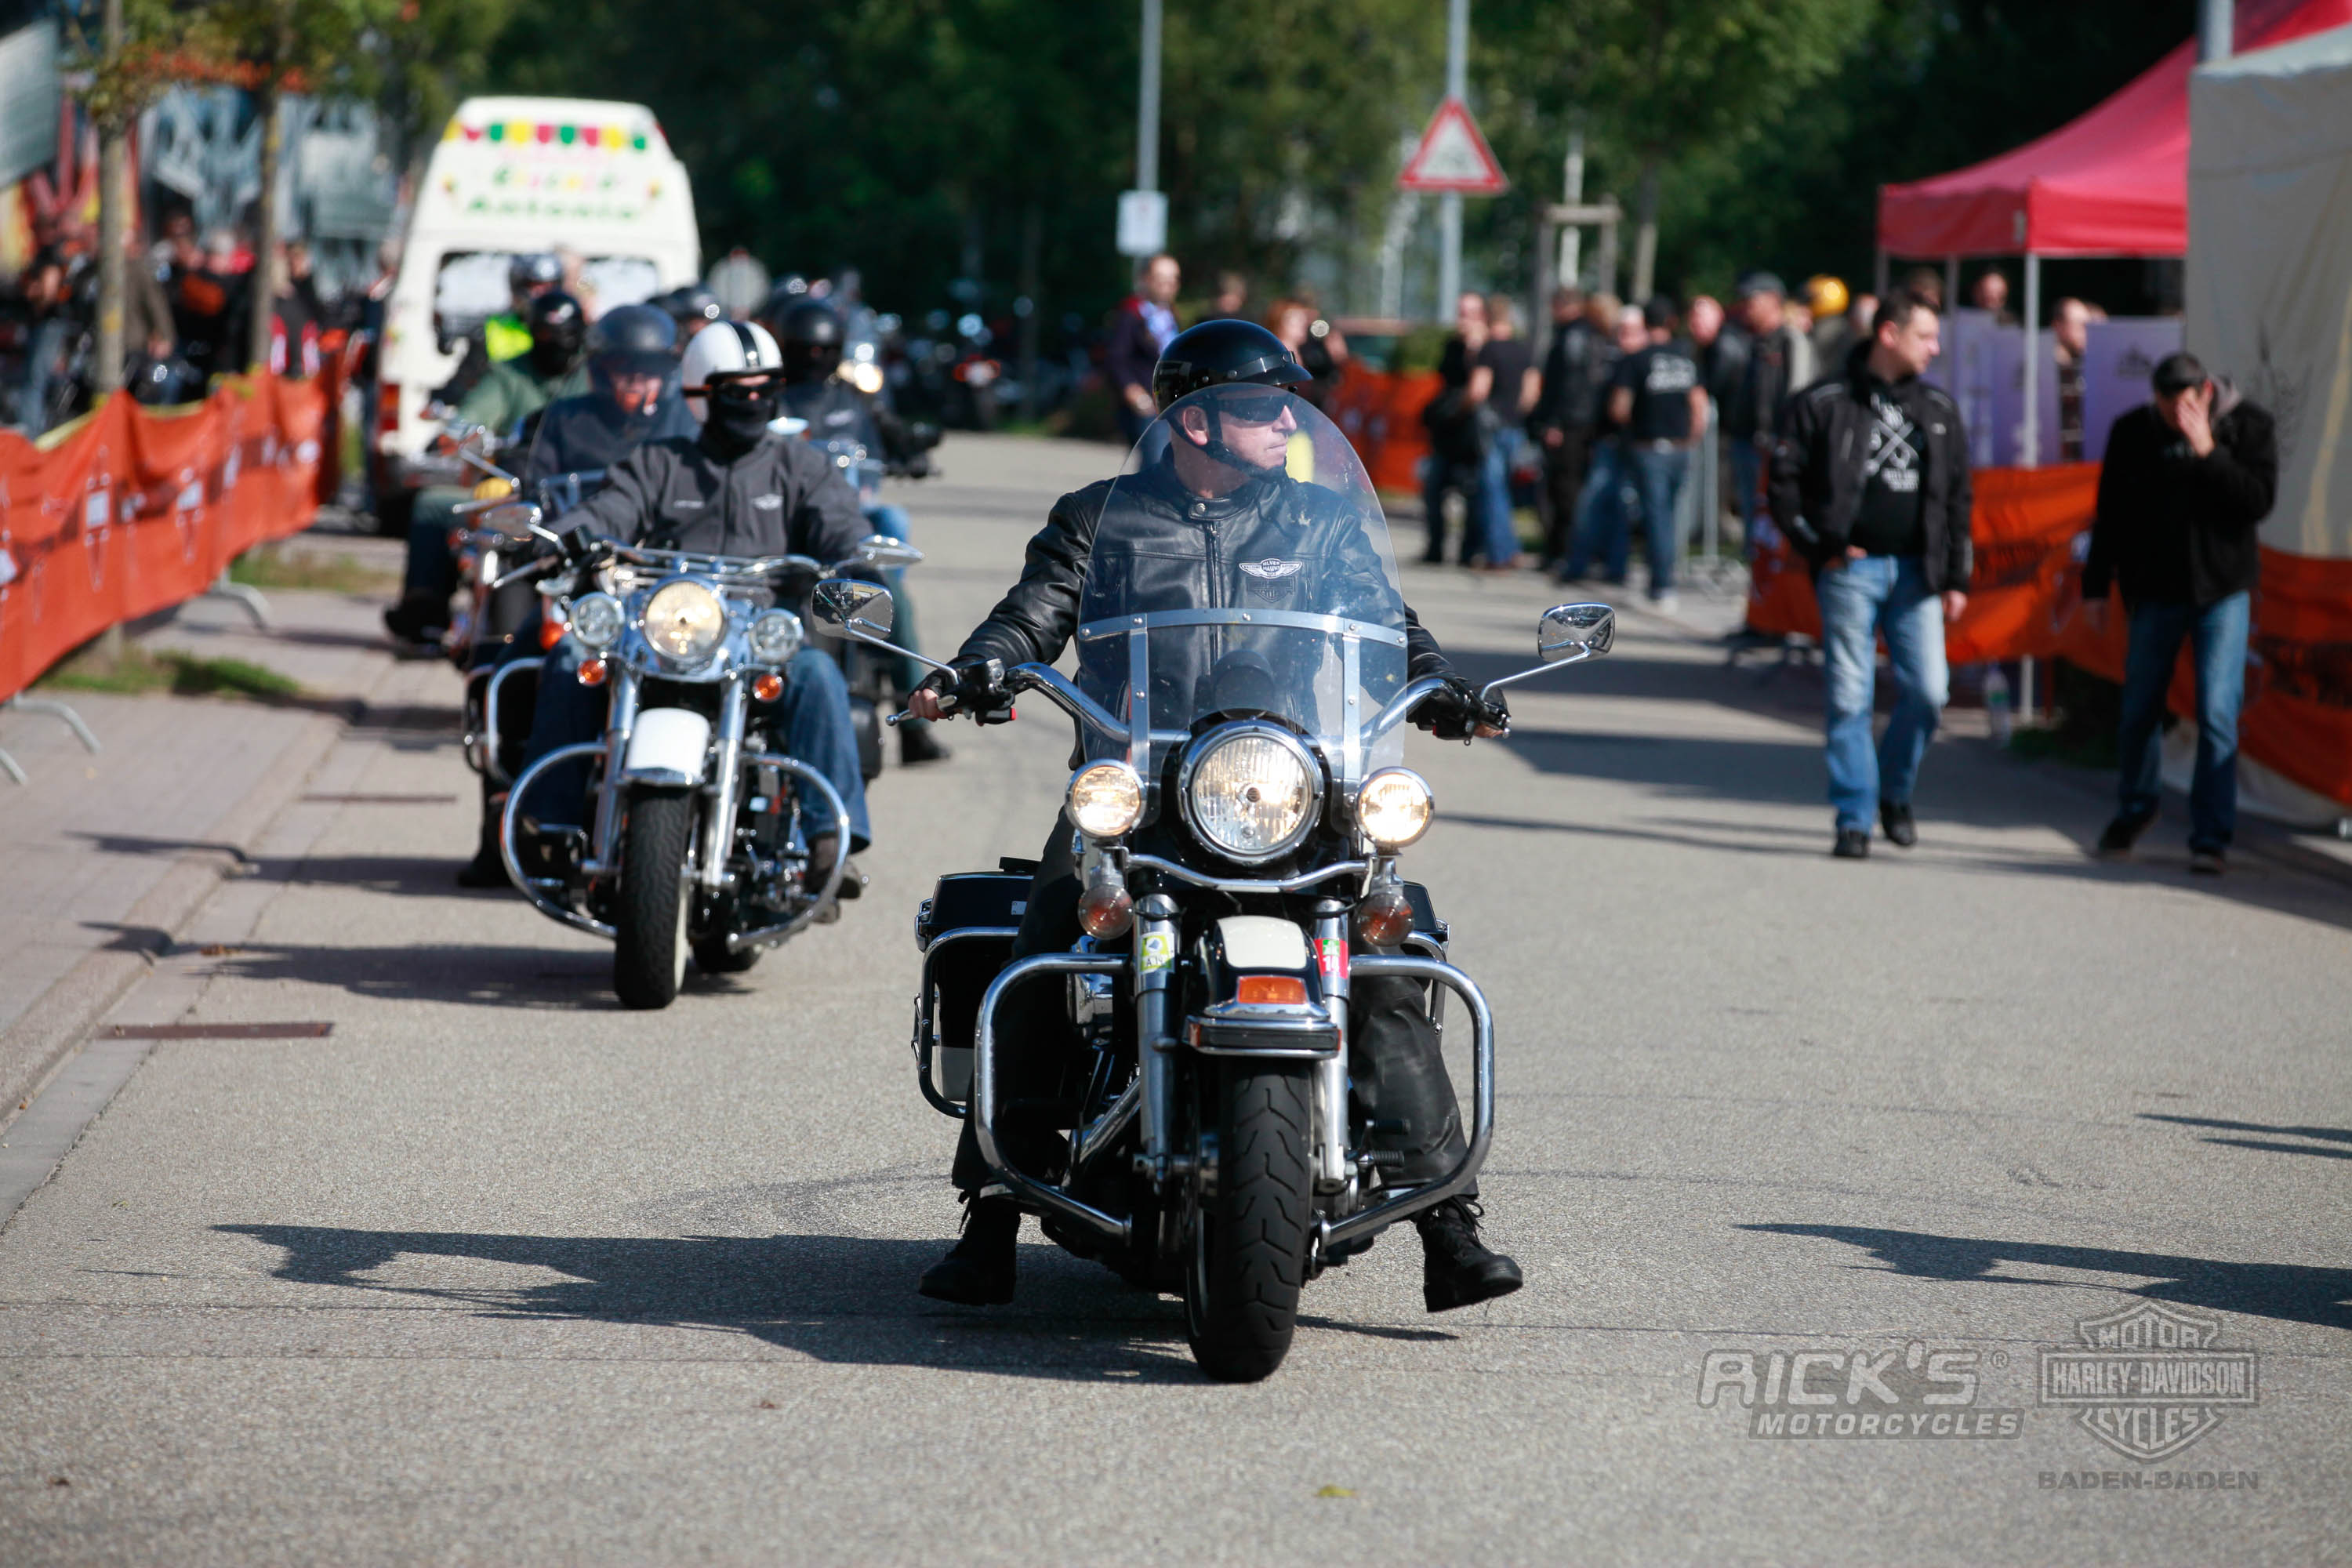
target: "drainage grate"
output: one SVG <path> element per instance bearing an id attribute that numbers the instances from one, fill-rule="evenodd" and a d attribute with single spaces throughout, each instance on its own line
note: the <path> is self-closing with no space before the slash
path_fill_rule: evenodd
<path id="1" fill-rule="evenodd" d="M 101 1037 L 121 1039 L 129 1038 L 158 1040 L 320 1038 L 331 1034 L 332 1023 L 325 1021 L 298 1021 L 294 1022 L 267 1022 L 110 1026 Z"/>
<path id="2" fill-rule="evenodd" d="M 404 805 L 454 804 L 459 799 L 458 795 L 445 793 L 410 794 L 392 793 L 310 793 L 299 797 L 303 802 L 352 805 Z"/>

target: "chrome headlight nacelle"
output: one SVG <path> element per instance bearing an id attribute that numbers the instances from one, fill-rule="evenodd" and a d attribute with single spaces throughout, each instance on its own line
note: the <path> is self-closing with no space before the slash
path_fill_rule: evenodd
<path id="1" fill-rule="evenodd" d="M 1186 822 L 1206 847 L 1241 864 L 1260 864 L 1296 849 L 1314 829 L 1323 792 L 1323 773 L 1316 758 L 1295 735 L 1265 723 L 1244 721 L 1214 729 L 1192 745 L 1181 767 L 1178 786 Z"/>
<path id="2" fill-rule="evenodd" d="M 657 655 L 677 666 L 689 668 L 705 663 L 725 639 L 728 625 L 727 607 L 717 592 L 704 583 L 689 578 L 674 578 L 655 588 L 646 599 L 640 618 L 641 635 Z"/>

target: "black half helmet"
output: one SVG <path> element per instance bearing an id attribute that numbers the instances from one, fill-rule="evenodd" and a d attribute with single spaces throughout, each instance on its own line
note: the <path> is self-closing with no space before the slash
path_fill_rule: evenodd
<path id="1" fill-rule="evenodd" d="M 587 339 L 587 352 L 592 367 L 600 374 L 666 374 L 675 368 L 677 329 L 669 314 L 650 303 L 625 305 L 607 311 L 593 323 Z"/>
<path id="2" fill-rule="evenodd" d="M 529 328 L 535 350 L 542 351 L 550 357 L 560 354 L 568 362 L 577 361 L 586 342 L 588 327 L 585 312 L 576 298 L 557 289 L 535 297 L 530 303 L 528 313 Z"/>
<path id="3" fill-rule="evenodd" d="M 776 317 L 776 334 L 781 344 L 788 348 L 795 344 L 840 349 L 845 342 L 845 329 L 841 316 L 824 301 L 802 295 L 793 299 Z"/>
<path id="4" fill-rule="evenodd" d="M 1185 395 L 1207 387 L 1244 383 L 1286 387 L 1308 384 L 1312 379 L 1281 341 L 1262 325 L 1238 319 L 1220 319 L 1202 322 L 1176 335 L 1162 353 L 1152 374 L 1152 394 L 1162 409 Z"/>

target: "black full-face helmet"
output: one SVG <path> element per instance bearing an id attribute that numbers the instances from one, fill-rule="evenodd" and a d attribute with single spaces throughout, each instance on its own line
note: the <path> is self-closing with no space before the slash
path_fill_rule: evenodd
<path id="1" fill-rule="evenodd" d="M 803 296 L 788 305 L 775 320 L 775 330 L 782 353 L 786 380 L 795 383 L 821 380 L 835 373 L 845 350 L 845 330 L 841 316 L 824 301 Z"/>
<path id="2" fill-rule="evenodd" d="M 1210 386 L 1251 383 L 1283 387 L 1307 384 L 1312 379 L 1285 344 L 1267 328 L 1239 319 L 1219 319 L 1202 322 L 1174 336 L 1154 367 L 1151 392 L 1163 409 L 1184 395 Z"/>
<path id="3" fill-rule="evenodd" d="M 534 363 L 545 373 L 577 364 L 587 341 L 588 324 L 584 310 L 573 296 L 556 289 L 531 300 L 528 316 Z"/>

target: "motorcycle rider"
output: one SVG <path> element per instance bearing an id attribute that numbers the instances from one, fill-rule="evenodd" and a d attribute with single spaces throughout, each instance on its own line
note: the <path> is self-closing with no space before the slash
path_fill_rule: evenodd
<path id="1" fill-rule="evenodd" d="M 704 404 L 699 435 L 646 441 L 611 469 L 604 489 L 551 525 L 558 534 L 587 532 L 647 547 L 741 557 L 800 553 L 828 564 L 848 558 L 868 532 L 848 483 L 818 450 L 769 428 L 780 414 L 782 357 L 771 335 L 753 324 L 721 321 L 698 333 L 680 364 L 686 396 Z M 850 852 L 869 843 L 866 806 L 847 690 L 838 664 L 819 650 L 803 647 L 787 666 L 785 689 L 774 704 L 755 704 L 754 710 L 787 752 L 822 773 L 847 806 Z M 541 669 L 527 758 L 530 763 L 562 746 L 594 740 L 602 729 L 605 693 L 577 679 L 583 651 L 569 634 L 551 648 Z M 577 825 L 586 795 L 586 769 L 554 769 L 529 801 L 535 854 L 572 855 L 583 847 Z M 812 886 L 823 883 L 842 853 L 842 828 L 814 798 L 804 804 Z M 845 867 L 838 898 L 858 898 L 864 883 L 854 864 Z"/>
<path id="2" fill-rule="evenodd" d="M 534 300 L 562 288 L 562 269 L 559 258 L 547 252 L 514 255 L 509 265 L 510 310 L 486 319 L 468 337 L 458 367 L 449 381 L 434 393 L 434 401 L 449 406 L 462 402 L 494 364 L 520 357 L 530 351 L 533 340 L 529 313 Z"/>
<path id="3" fill-rule="evenodd" d="M 869 397 L 838 375 L 845 335 L 843 321 L 826 301 L 801 295 L 785 306 L 773 325 L 783 355 L 783 413 L 807 422 L 803 438 L 819 445 L 836 439 L 854 441 L 877 457 L 914 449 L 911 436 L 881 394 Z M 927 721 L 914 720 L 899 725 L 901 761 L 908 766 L 947 759 L 950 754 Z M 904 542 L 911 537 L 906 511 L 861 488 L 859 497 L 864 515 L 873 531 Z M 902 573 L 889 574 L 898 606 L 894 641 L 919 653 L 912 604 L 901 584 Z M 898 658 L 893 674 L 898 690 L 910 693 L 923 678 L 923 668 L 913 658 Z"/>
<path id="4" fill-rule="evenodd" d="M 587 361 L 591 392 L 552 402 L 537 416 L 526 457 L 518 470 L 529 496 L 538 482 L 562 475 L 611 469 L 646 440 L 695 436 L 698 428 L 678 390 L 678 363 L 671 350 L 676 330 L 666 312 L 646 305 L 630 305 L 607 311 L 590 331 Z M 476 858 L 457 874 L 460 887 L 503 889 L 509 884 L 497 843 L 504 792 L 487 792 Z M 527 624 L 511 627 L 499 662 L 537 651 L 539 617 L 534 612 Z"/>
<path id="5" fill-rule="evenodd" d="M 1297 424 L 1280 398 L 1266 414 L 1264 387 L 1298 387 L 1311 379 L 1277 338 L 1252 322 L 1223 319 L 1198 324 L 1171 340 L 1154 369 L 1152 395 L 1161 407 L 1204 388 L 1231 389 L 1180 410 L 1170 448 L 1138 477 L 1150 492 L 1168 497 L 1167 527 L 1185 531 L 1213 510 L 1219 527 L 1247 528 L 1301 488 L 1286 474 L 1286 444 Z M 1397 1178 L 1409 1185 L 1443 1177 L 1465 1151 L 1459 1112 L 1418 984 L 1395 977 L 1358 980 L 1349 998 L 1350 1092 L 1370 1113 L 1372 1145 L 1404 1156 Z M 986 661 L 1053 663 L 1075 634 L 1094 535 L 1113 481 L 1104 480 L 1060 499 L 1028 547 L 1022 577 L 951 660 L 961 677 L 935 672 L 909 700 L 928 719 L 961 710 L 992 722 L 1007 704 L 974 674 Z M 963 1237 L 919 1283 L 922 1295 L 965 1304 L 1000 1304 L 1013 1299 L 1020 1209 L 991 1182 L 969 1120 L 964 1122 L 951 1177 L 966 1205 Z M 1424 1251 L 1424 1303 L 1433 1313 L 1504 1295 L 1523 1283 L 1517 1265 L 1481 1243 L 1475 1191 L 1416 1216 Z M 1076 1047 L 1056 992 L 1034 985 L 1015 990 L 1002 1011 L 997 1036 L 1009 1102 L 1051 1096 L 1063 1061 Z M 1076 905 L 1081 889 L 1072 826 L 1058 816 L 1029 891 L 1012 956 L 1069 950 L 1081 933 Z M 1445 739 L 1502 735 L 1508 712 L 1454 673 L 1433 638 L 1405 606 L 1409 676 L 1443 675 L 1448 683 L 1414 709 L 1414 723 Z M 1062 1139 L 1016 1120 L 998 1131 L 1010 1160 L 1031 1172 L 1050 1169 L 1062 1158 Z"/>
<path id="6" fill-rule="evenodd" d="M 526 353 L 491 365 L 455 410 L 457 421 L 479 426 L 502 436 L 512 434 L 522 420 L 557 400 L 588 393 L 590 380 L 581 363 L 587 338 L 586 314 L 573 297 L 552 289 L 531 300 L 530 309 L 530 344 Z M 435 643 L 447 625 L 448 601 L 456 582 L 456 563 L 447 541 L 458 516 L 454 509 L 469 498 L 470 489 L 452 485 L 427 487 L 418 492 L 411 520 L 402 599 L 383 615 L 386 627 L 396 639 L 412 645 Z"/>

